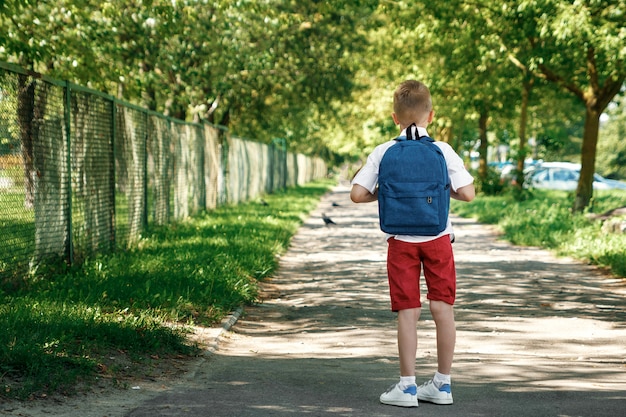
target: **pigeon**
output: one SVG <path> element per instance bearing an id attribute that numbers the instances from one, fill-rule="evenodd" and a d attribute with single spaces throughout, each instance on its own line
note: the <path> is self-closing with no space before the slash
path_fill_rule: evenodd
<path id="1" fill-rule="evenodd" d="M 260 199 L 259 202 L 262 206 L 269 206 L 269 205 L 264 199 Z"/>
<path id="2" fill-rule="evenodd" d="M 322 218 L 326 226 L 335 225 L 336 225 L 336 223 L 324 213 L 322 213 Z"/>

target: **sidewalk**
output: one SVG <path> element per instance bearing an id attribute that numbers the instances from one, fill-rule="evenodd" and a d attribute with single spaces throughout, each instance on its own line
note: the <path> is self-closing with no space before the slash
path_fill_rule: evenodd
<path id="1" fill-rule="evenodd" d="M 282 257 L 278 275 L 264 285 L 265 301 L 256 307 L 247 307 L 237 322 L 220 336 L 217 348 L 200 363 L 195 372 L 174 386 L 149 395 L 126 391 L 126 404 L 122 408 L 97 402 L 86 402 L 83 414 L 77 409 L 70 415 L 147 417 L 170 416 L 424 416 L 571 417 L 624 416 L 626 408 L 626 282 L 601 275 L 596 269 L 568 259 L 557 259 L 544 250 L 514 247 L 497 239 L 491 228 L 467 219 L 454 218 L 456 241 L 454 245 L 458 271 L 457 324 L 457 346 L 453 372 L 454 405 L 440 406 L 422 402 L 416 410 L 381 405 L 377 398 L 398 377 L 395 314 L 390 312 L 385 268 L 386 244 L 377 224 L 377 204 L 351 204 L 346 186 L 339 186 L 324 198 L 294 238 L 291 249 Z M 436 369 L 434 327 L 426 303 L 419 326 L 418 384 L 430 378 Z M 325 212 L 338 226 L 325 227 L 320 213 Z"/>

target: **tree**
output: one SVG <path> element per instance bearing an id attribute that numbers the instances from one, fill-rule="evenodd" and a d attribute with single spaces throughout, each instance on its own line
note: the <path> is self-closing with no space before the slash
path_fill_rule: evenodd
<path id="1" fill-rule="evenodd" d="M 595 165 L 600 116 L 621 88 L 626 78 L 626 69 L 623 64 L 626 56 L 624 22 L 625 4 L 623 0 L 607 1 L 584 1 L 566 2 L 555 0 L 529 0 L 520 2 L 507 1 L 500 7 L 491 9 L 500 21 L 499 26 L 512 28 L 522 27 L 521 36 L 509 36 L 503 38 L 510 53 L 536 75 L 573 94 L 585 107 L 585 120 L 583 140 L 581 151 L 581 171 L 573 205 L 574 211 L 581 211 L 589 205 L 593 194 L 592 184 Z M 522 50 L 524 57 L 516 56 Z"/>
<path id="2" fill-rule="evenodd" d="M 440 22 L 435 24 L 431 41 L 435 45 L 432 50 L 438 58 L 432 68 L 435 97 L 445 97 L 447 110 L 457 121 L 461 118 L 477 122 L 479 160 L 478 177 L 483 182 L 488 180 L 488 157 L 490 123 L 495 119 L 511 119 L 515 114 L 516 107 L 519 102 L 520 76 L 502 53 L 500 43 L 493 22 L 485 18 L 479 5 L 464 2 L 459 3 L 453 2 L 433 8 L 434 18 Z"/>
<path id="3" fill-rule="evenodd" d="M 101 2 L 90 0 L 29 1 L 21 2 L 10 0 L 2 5 L 0 18 L 7 33 L 0 34 L 0 57 L 45 74 L 94 87 L 132 102 L 179 118 L 197 121 L 203 119 L 228 126 L 233 133 L 269 142 L 274 136 L 289 136 L 296 147 L 307 147 L 311 140 L 310 114 L 318 114 L 321 119 L 332 110 L 332 101 L 350 96 L 355 65 L 351 54 L 366 44 L 360 25 L 371 15 L 378 1 L 355 2 L 350 1 L 301 3 L 285 0 L 269 3 L 264 2 L 223 0 L 208 3 L 195 0 L 172 1 L 168 0 Z"/>
<path id="4" fill-rule="evenodd" d="M 389 117 L 392 91 L 401 79 L 418 78 L 430 86 L 438 113 L 431 132 L 459 148 L 481 137 L 482 152 L 480 176 L 486 173 L 487 130 L 510 125 L 513 118 L 519 119 L 519 161 L 523 161 L 527 130 L 537 127 L 533 109 L 537 102 L 553 100 L 533 93 L 544 81 L 559 87 L 583 103 L 587 115 L 581 153 L 583 168 L 575 203 L 577 210 L 587 205 L 591 196 L 591 178 L 594 168 L 599 117 L 624 82 L 624 0 L 534 0 L 495 2 L 491 0 L 451 1 L 441 3 L 358 1 L 315 2 L 231 0 L 204 2 L 197 0 L 122 0 L 113 3 L 90 0 L 8 0 L 1 4 L 0 57 L 45 74 L 91 86 L 135 103 L 185 120 L 206 121 L 227 126 L 236 135 L 270 142 L 277 136 L 287 140 L 291 150 L 319 153 L 340 160 L 339 154 L 357 157 L 397 131 Z"/>
<path id="5" fill-rule="evenodd" d="M 333 100 L 349 97 L 353 84 L 354 67 L 351 54 L 367 42 L 359 30 L 359 24 L 373 12 L 373 2 L 336 2 L 332 5 L 326 2 L 283 2 L 270 3 L 250 2 L 243 5 L 230 3 L 219 10 L 218 22 L 223 22 L 223 35 L 219 42 L 225 65 L 221 65 L 224 73 L 202 83 L 205 100 L 195 103 L 205 105 L 208 110 L 204 116 L 221 124 L 228 124 L 232 131 L 244 136 L 262 137 L 268 142 L 272 136 L 285 137 L 291 145 L 309 145 L 316 124 L 310 115 L 331 113 Z"/>
<path id="6" fill-rule="evenodd" d="M 62 76 L 72 72 L 76 74 L 89 73 L 89 69 L 76 69 L 80 66 L 74 57 L 77 50 L 82 50 L 82 44 L 80 40 L 84 33 L 85 9 L 86 1 L 79 2 L 64 0 L 52 2 L 48 1 L 28 2 L 10 0 L 0 4 L 0 21 L 4 30 L 0 40 L 3 49 L 1 55 L 29 70 L 47 73 L 53 76 Z M 17 119 L 19 127 L 22 158 L 24 168 L 25 204 L 26 208 L 32 208 L 35 197 L 36 184 L 38 173 L 35 167 L 35 161 L 41 125 L 46 122 L 48 96 L 48 86 L 35 77 L 20 75 L 18 79 L 17 104 Z M 84 62 L 92 62 L 88 50 L 83 53 Z"/>

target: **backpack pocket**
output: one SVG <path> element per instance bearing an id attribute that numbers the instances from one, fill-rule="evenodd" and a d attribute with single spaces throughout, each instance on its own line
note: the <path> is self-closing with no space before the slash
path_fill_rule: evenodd
<path id="1" fill-rule="evenodd" d="M 447 221 L 447 209 L 445 205 L 447 196 L 445 188 L 438 184 L 430 182 L 405 182 L 401 183 L 387 183 L 379 184 L 379 207 L 381 228 L 384 232 L 392 234 L 408 234 L 432 236 L 436 235 L 445 229 Z"/>

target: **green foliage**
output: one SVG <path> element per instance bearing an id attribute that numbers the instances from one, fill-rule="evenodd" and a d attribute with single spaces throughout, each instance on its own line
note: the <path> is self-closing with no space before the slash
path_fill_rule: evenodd
<path id="1" fill-rule="evenodd" d="M 289 139 L 290 150 L 301 152 L 308 150 L 328 152 L 322 140 L 310 150 L 311 138 L 319 132 L 319 126 L 334 110 L 331 102 L 350 96 L 359 64 L 355 56 L 366 44 L 363 26 L 376 8 L 377 1 L 353 2 L 295 2 L 287 0 L 264 2 L 223 0 L 211 2 L 157 0 L 146 3 L 126 0 L 115 2 L 61 0 L 30 3 L 11 1 L 0 3 L 0 59 L 11 61 L 54 77 L 97 88 L 136 104 L 183 119 L 198 121 L 202 119 L 229 127 L 234 134 L 269 143 L 274 136 Z"/>
<path id="2" fill-rule="evenodd" d="M 532 1 L 452 0 L 435 4 L 422 1 L 296 2 L 289 0 L 266 2 L 222 0 L 209 2 L 156 0 L 150 2 L 77 0 L 26 2 L 11 0 L 0 4 L 0 59 L 12 61 L 52 76 L 86 84 L 169 115 L 190 120 L 204 120 L 228 126 L 234 134 L 269 143 L 275 136 L 286 139 L 290 150 L 321 155 L 339 164 L 346 158 L 357 161 L 398 130 L 390 120 L 392 91 L 403 78 L 420 78 L 432 88 L 436 117 L 431 134 L 450 143 L 462 154 L 481 137 L 480 155 L 486 159 L 488 133 L 500 133 L 515 125 L 515 132 L 523 131 L 518 120 L 523 81 L 531 84 L 526 136 L 538 138 L 541 157 L 573 157 L 585 142 L 586 161 L 595 161 L 595 121 L 619 91 L 626 77 L 622 1 L 585 2 L 556 0 Z M 594 163 L 585 162 L 581 178 L 590 181 Z M 583 134 L 581 127 L 588 114 L 590 128 Z M 577 101 L 575 106 L 562 98 L 564 93 Z M 611 176 L 620 162 L 611 160 Z"/>
<path id="3" fill-rule="evenodd" d="M 619 98 L 610 106 L 607 112 L 608 118 L 601 126 L 600 131 L 600 140 L 598 146 L 597 172 L 609 178 L 626 179 L 626 141 L 624 140 L 626 137 L 626 92 L 623 92 Z"/>
<path id="4" fill-rule="evenodd" d="M 259 282 L 275 272 L 279 255 L 286 251 L 291 237 L 332 182 L 320 181 L 264 197 L 268 205 L 253 202 L 217 209 L 176 225 L 154 229 L 135 249 L 87 261 L 82 268 L 65 271 L 45 271 L 46 275 L 34 274 L 19 288 L 9 285 L 0 288 L 0 378 L 3 396 L 25 398 L 33 394 L 54 392 L 71 393 L 78 382 L 91 383 L 102 371 L 114 382 L 126 372 L 111 356 L 128 356 L 134 365 L 149 362 L 151 356 L 194 355 L 197 349 L 186 340 L 187 326 L 195 324 L 208 325 L 218 322 L 237 306 L 256 302 Z"/>
<path id="5" fill-rule="evenodd" d="M 473 175 L 475 179 L 475 184 L 476 192 L 482 193 L 486 195 L 497 195 L 503 192 L 506 186 L 503 182 L 501 178 L 500 173 L 496 170 L 492 168 L 488 168 L 486 177 L 483 180 L 478 174 L 474 172 Z"/>
<path id="6" fill-rule="evenodd" d="M 580 103 L 549 86 L 543 86 L 539 88 L 535 88 L 534 95 L 543 97 L 541 101 L 534 106 L 533 110 L 537 114 L 532 120 L 530 130 L 536 141 L 534 159 L 542 159 L 548 161 L 570 161 L 579 163 L 584 126 L 584 106 Z"/>
<path id="7" fill-rule="evenodd" d="M 564 242 L 559 249 L 559 253 L 567 255 L 574 254 L 576 258 L 587 260 L 593 264 L 609 267 L 614 274 L 622 277 L 626 277 L 626 256 L 623 251 L 626 246 L 626 238 L 624 234 L 603 233 L 599 227 L 591 229 L 595 233 L 590 240 L 589 229 L 580 229 L 575 231 L 567 242 Z"/>
<path id="8" fill-rule="evenodd" d="M 497 196 L 479 196 L 470 204 L 452 201 L 452 212 L 465 217 L 473 217 L 482 223 L 495 224 L 501 229 L 505 238 L 515 244 L 548 248 L 560 254 L 580 259 L 609 269 L 618 276 L 626 277 L 626 254 L 623 249 L 626 245 L 626 234 L 615 234 L 603 232 L 600 221 L 592 219 L 588 213 L 572 213 L 567 192 L 535 190 L 522 201 L 515 199 L 513 194 L 507 193 Z M 626 192 L 616 190 L 612 191 L 597 192 L 591 207 L 594 213 L 602 213 L 614 208 L 626 206 Z"/>
<path id="9" fill-rule="evenodd" d="M 11 166 L 3 156 L 16 153 L 20 147 L 18 126 L 16 122 L 16 112 L 17 104 L 15 98 L 16 96 L 14 83 L 10 82 L 11 77 L 6 76 L 4 72 L 0 70 L 0 169 L 5 169 Z"/>

